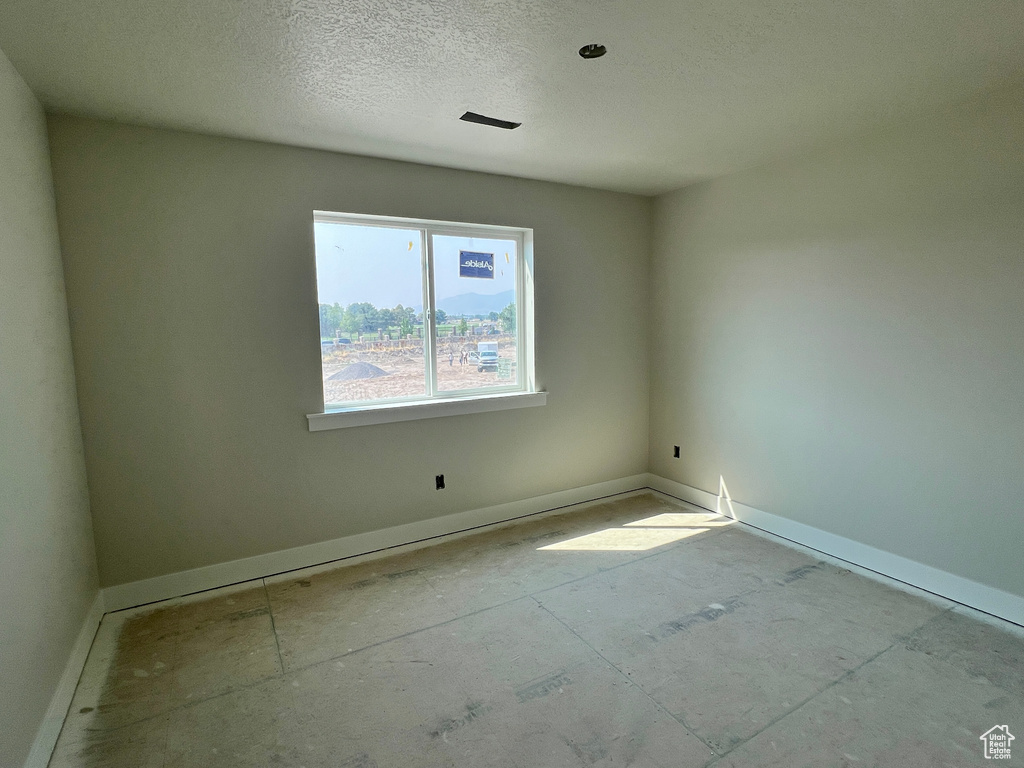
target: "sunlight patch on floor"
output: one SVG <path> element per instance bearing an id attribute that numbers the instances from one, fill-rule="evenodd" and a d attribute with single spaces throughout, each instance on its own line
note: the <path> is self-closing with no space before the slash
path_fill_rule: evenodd
<path id="1" fill-rule="evenodd" d="M 537 548 L 540 550 L 567 551 L 644 551 L 675 542 L 709 530 L 708 528 L 627 528 L 611 528 Z"/>

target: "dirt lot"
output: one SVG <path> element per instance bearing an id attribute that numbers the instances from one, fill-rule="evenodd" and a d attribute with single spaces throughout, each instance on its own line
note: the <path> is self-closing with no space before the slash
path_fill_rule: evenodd
<path id="1" fill-rule="evenodd" d="M 421 343 L 412 340 L 403 342 L 366 343 L 326 350 L 323 355 L 323 369 L 325 402 L 329 404 L 421 395 L 425 394 L 423 348 Z M 513 336 L 487 338 L 498 343 L 499 357 L 513 360 L 511 380 L 499 380 L 496 371 L 479 372 L 476 366 L 469 363 L 460 364 L 461 351 L 475 351 L 477 339 L 467 338 L 441 339 L 439 344 L 438 387 L 441 391 L 459 390 L 490 386 L 504 386 L 515 383 L 516 371 L 516 344 Z M 385 371 L 387 375 L 364 379 L 333 381 L 329 377 L 355 362 L 369 363 Z M 454 358 L 449 365 L 449 354 Z"/>

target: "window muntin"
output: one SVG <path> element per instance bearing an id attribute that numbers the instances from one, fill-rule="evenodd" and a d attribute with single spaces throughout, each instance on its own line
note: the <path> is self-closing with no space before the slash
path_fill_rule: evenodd
<path id="1" fill-rule="evenodd" d="M 526 251 L 532 232 L 520 229 L 315 212 L 314 221 L 318 298 L 320 308 L 322 373 L 325 411 L 353 410 L 379 406 L 532 391 L 532 343 L 528 307 L 532 302 L 532 283 Z"/>

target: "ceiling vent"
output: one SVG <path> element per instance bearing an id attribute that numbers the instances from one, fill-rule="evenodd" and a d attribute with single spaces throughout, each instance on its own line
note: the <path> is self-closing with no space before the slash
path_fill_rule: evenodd
<path id="1" fill-rule="evenodd" d="M 519 127 L 522 123 L 502 120 L 467 111 L 460 118 L 461 120 L 488 126 L 511 130 Z"/>

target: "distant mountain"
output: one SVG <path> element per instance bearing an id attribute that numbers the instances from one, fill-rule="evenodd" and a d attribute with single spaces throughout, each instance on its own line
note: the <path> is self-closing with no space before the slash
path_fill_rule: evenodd
<path id="1" fill-rule="evenodd" d="M 438 308 L 442 310 L 449 315 L 456 316 L 462 316 L 487 315 L 491 312 L 499 312 L 514 301 L 514 290 L 509 290 L 497 294 L 489 295 L 483 295 L 475 293 L 462 294 L 444 299 L 438 300 Z"/>

